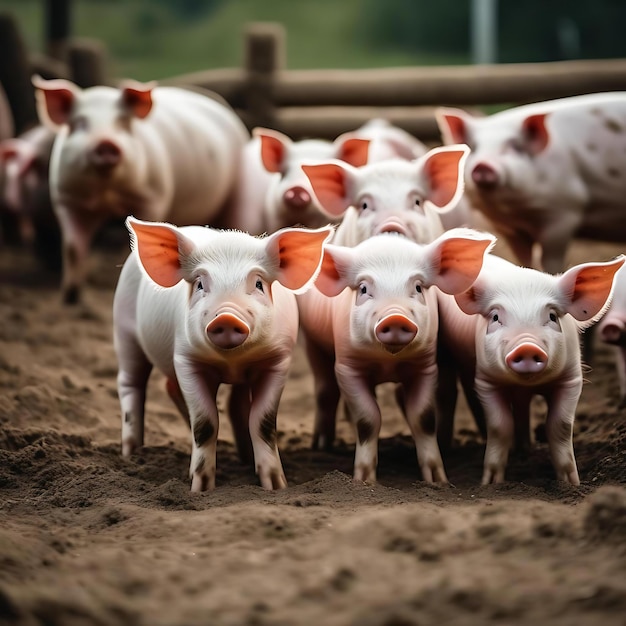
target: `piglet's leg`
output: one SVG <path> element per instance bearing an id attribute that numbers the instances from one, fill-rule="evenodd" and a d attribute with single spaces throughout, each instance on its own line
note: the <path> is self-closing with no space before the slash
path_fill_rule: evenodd
<path id="1" fill-rule="evenodd" d="M 353 424 L 356 430 L 356 444 L 353 480 L 372 483 L 376 481 L 376 471 L 378 459 L 378 441 L 381 425 L 381 415 L 374 391 L 363 379 L 361 375 L 348 366 L 337 363 L 335 369 L 338 382 Z"/>
<path id="2" fill-rule="evenodd" d="M 549 405 L 546 427 L 546 432 L 552 460 L 558 479 L 577 486 L 580 482 L 573 450 L 573 427 L 576 408 L 582 389 L 582 381 L 575 381 L 554 391 L 548 401 Z"/>
<path id="3" fill-rule="evenodd" d="M 249 426 L 253 449 L 256 469 L 262 488 L 270 490 L 286 488 L 287 484 L 278 451 L 276 426 L 277 414 L 280 400 L 287 378 L 290 359 L 286 359 L 274 367 L 269 366 L 257 380 L 252 384 L 252 399 L 250 411 L 250 422 Z"/>
<path id="4" fill-rule="evenodd" d="M 63 244 L 63 267 L 62 290 L 63 299 L 66 304 L 76 304 L 80 298 L 80 291 L 85 279 L 87 268 L 87 258 L 91 242 L 95 233 L 103 224 L 105 216 L 98 213 L 90 213 L 67 209 L 62 206 L 55 209 L 60 225 Z"/>
<path id="5" fill-rule="evenodd" d="M 230 392 L 228 401 L 229 415 L 236 445 L 239 456 L 242 463 L 249 464 L 253 463 L 253 451 L 251 439 L 249 431 L 249 419 L 251 402 L 250 393 L 250 385 L 232 385 Z"/>
<path id="6" fill-rule="evenodd" d="M 482 480 L 482 484 L 500 483 L 504 482 L 505 470 L 508 459 L 508 455 L 513 443 L 514 429 L 513 417 L 509 407 L 509 399 L 505 397 L 494 387 L 486 383 L 476 380 L 476 389 L 485 410 L 487 425 L 487 439 Z"/>
<path id="7" fill-rule="evenodd" d="M 618 408 L 622 409 L 626 408 L 626 346 L 619 346 L 616 351 L 615 355 L 616 363 L 616 367 L 619 385 L 620 397 Z"/>
<path id="8" fill-rule="evenodd" d="M 216 461 L 216 448 L 218 432 L 218 413 L 216 399 L 219 382 L 207 377 L 206 372 L 201 365 L 190 363 L 179 357 L 174 357 L 177 379 L 184 399 L 189 412 L 192 440 L 192 448 L 190 468 L 191 492 L 200 492 L 215 489 Z"/>
<path id="9" fill-rule="evenodd" d="M 437 375 L 436 369 L 423 374 L 412 377 L 404 383 L 406 416 L 416 447 L 418 462 L 421 469 L 423 480 L 428 483 L 437 482 L 448 483 L 436 435 L 436 419 L 433 405 L 432 390 L 436 387 Z"/>

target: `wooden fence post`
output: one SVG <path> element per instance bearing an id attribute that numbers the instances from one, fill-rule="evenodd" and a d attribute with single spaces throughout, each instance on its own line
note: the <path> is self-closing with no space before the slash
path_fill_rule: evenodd
<path id="1" fill-rule="evenodd" d="M 260 126 L 274 128 L 276 117 L 274 97 L 274 87 L 278 72 L 284 69 L 285 61 L 285 31 L 281 23 L 254 23 L 247 26 L 245 33 L 245 84 L 244 88 L 246 109 L 245 120 L 249 128 Z"/>
<path id="2" fill-rule="evenodd" d="M 66 62 L 67 46 L 67 42 L 70 35 L 71 27 L 71 18 L 72 0 L 45 0 L 44 4 L 45 40 L 46 53 L 53 58 Z"/>
<path id="3" fill-rule="evenodd" d="M 86 88 L 95 86 L 108 84 L 108 78 L 106 65 L 106 49 L 103 43 L 99 40 L 84 38 L 73 38 L 68 41 L 67 55 L 72 79 L 76 84 L 82 88 Z"/>
<path id="4" fill-rule="evenodd" d="M 0 84 L 4 89 L 12 112 L 15 134 L 19 134 L 38 122 L 34 94 L 34 88 L 31 83 L 31 67 L 26 46 L 17 25 L 15 18 L 9 14 L 0 14 Z"/>

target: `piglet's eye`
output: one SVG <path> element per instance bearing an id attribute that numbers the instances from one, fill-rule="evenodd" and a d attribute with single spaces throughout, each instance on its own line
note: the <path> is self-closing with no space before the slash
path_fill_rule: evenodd
<path id="1" fill-rule="evenodd" d="M 365 201 L 361 203 L 361 210 L 364 210 L 368 209 L 368 203 Z"/>
<path id="2" fill-rule="evenodd" d="M 416 287 L 415 288 L 417 293 L 422 293 L 422 289 L 421 285 L 416 285 Z"/>
<path id="3" fill-rule="evenodd" d="M 498 322 L 499 320 L 499 315 L 496 313 L 494 313 L 492 317 L 492 321 L 494 322 Z"/>
<path id="4" fill-rule="evenodd" d="M 198 291 L 202 291 L 203 289 L 203 284 L 201 280 L 198 280 L 196 286 L 196 290 Z"/>
<path id="5" fill-rule="evenodd" d="M 264 292 L 263 284 L 261 280 L 259 279 L 258 278 L 255 284 L 255 288 L 261 291 L 262 292 Z"/>
<path id="6" fill-rule="evenodd" d="M 558 320 L 557 316 L 555 312 L 550 312 L 549 317 L 549 318 L 552 323 L 556 323 Z"/>
<path id="7" fill-rule="evenodd" d="M 361 284 L 359 288 L 360 293 L 361 295 L 365 295 L 367 292 L 367 288 L 365 284 Z"/>
<path id="8" fill-rule="evenodd" d="M 421 204 L 421 200 L 418 198 L 416 198 L 414 203 L 416 207 L 419 207 Z"/>

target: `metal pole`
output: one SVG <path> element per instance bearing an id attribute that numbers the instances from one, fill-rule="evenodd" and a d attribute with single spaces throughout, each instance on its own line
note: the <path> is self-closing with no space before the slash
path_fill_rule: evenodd
<path id="1" fill-rule="evenodd" d="M 491 64 L 497 62 L 497 0 L 470 0 L 471 4 L 471 22 L 470 26 L 471 58 L 473 64 Z"/>

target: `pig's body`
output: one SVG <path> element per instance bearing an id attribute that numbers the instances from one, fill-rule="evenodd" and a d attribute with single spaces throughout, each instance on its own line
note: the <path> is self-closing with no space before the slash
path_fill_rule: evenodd
<path id="1" fill-rule="evenodd" d="M 67 81 L 45 81 L 37 80 L 41 120 L 59 128 L 50 163 L 50 183 L 53 205 L 61 226 L 64 246 L 64 267 L 63 290 L 66 301 L 75 300 L 84 277 L 84 267 L 90 241 L 94 233 L 107 218 L 132 215 L 151 221 L 167 220 L 178 225 L 215 223 L 232 196 L 237 179 L 240 155 L 248 136 L 244 125 L 232 110 L 213 99 L 191 91 L 172 87 L 155 87 L 132 83 L 121 88 L 97 87 L 81 90 Z"/>
<path id="2" fill-rule="evenodd" d="M 485 117 L 474 118 L 459 110 L 439 109 L 438 118 L 445 143 L 466 142 L 472 150 L 466 166 L 466 192 L 474 205 L 493 223 L 495 229 L 506 239 L 523 266 L 538 266 L 552 274 L 564 270 L 567 247 L 574 236 L 609 241 L 626 241 L 626 162 L 623 157 L 626 150 L 626 91 L 578 96 L 521 106 Z M 540 263 L 534 263 L 533 247 L 537 243 L 540 247 Z"/>
<path id="3" fill-rule="evenodd" d="M 386 232 L 397 232 L 418 243 L 426 243 L 432 241 L 444 231 L 440 214 L 453 210 L 463 191 L 463 165 L 468 153 L 466 146 L 451 146 L 432 150 L 416 160 L 390 159 L 365 165 L 358 168 L 337 161 L 303 166 L 304 171 L 321 206 L 330 218 L 342 218 L 332 243 L 352 247 L 372 236 Z"/>
<path id="4" fill-rule="evenodd" d="M 0 161 L 4 161 L 5 173 L 3 200 L 5 206 L 17 216 L 21 224 L 23 239 L 33 245 L 34 252 L 48 268 L 61 269 L 61 249 L 59 225 L 53 211 L 50 196 L 48 177 L 50 157 L 56 133 L 41 124 L 26 131 L 18 137 L 0 142 Z"/>
<path id="5" fill-rule="evenodd" d="M 436 352 L 437 327 L 437 288 L 452 293 L 467 287 L 478 273 L 485 249 L 494 241 L 491 236 L 482 237 L 471 231 L 449 232 L 426 247 L 394 234 L 384 234 L 369 238 L 354 248 L 333 245 L 326 248 L 317 287 L 298 297 L 300 321 L 315 381 L 316 408 L 314 445 L 329 447 L 334 439 L 336 411 L 340 393 L 344 399 L 357 434 L 354 480 L 374 481 L 376 477 L 377 445 L 382 416 L 373 391 L 379 383 L 400 382 L 399 398 L 416 444 L 418 458 L 424 481 L 446 481 L 445 473 L 435 436 L 434 393 L 437 377 Z"/>
<path id="6" fill-rule="evenodd" d="M 286 486 L 276 443 L 276 416 L 298 331 L 298 311 L 293 291 L 305 288 L 320 266 L 323 242 L 331 235 L 329 228 L 320 231 L 284 230 L 267 239 L 258 239 L 237 231 L 219 231 L 198 227 L 180 228 L 131 220 L 130 226 L 135 234 L 136 246 L 122 269 L 114 301 L 115 344 L 119 362 L 118 387 L 122 412 L 122 448 L 125 456 L 143 444 L 144 405 L 146 384 L 153 365 L 162 371 L 168 380 L 167 389 L 176 405 L 189 420 L 193 434 L 191 468 L 192 490 L 201 491 L 215 487 L 215 449 L 218 427 L 216 393 L 221 383 L 232 384 L 236 390 L 231 396 L 230 416 L 240 454 L 245 458 L 249 452 L 251 438 L 256 469 L 263 487 L 272 489 Z"/>
<path id="7" fill-rule="evenodd" d="M 589 325 L 601 314 L 610 296 L 615 272 L 623 263 L 623 258 L 609 263 L 589 263 L 573 267 L 560 277 L 512 264 L 491 254 L 486 260 L 481 274 L 469 290 L 456 296 L 456 304 L 449 300 L 440 302 L 440 324 L 442 336 L 463 372 L 475 372 L 474 385 L 485 412 L 487 424 L 487 442 L 482 483 L 503 482 L 509 452 L 515 436 L 522 444 L 529 441 L 530 401 L 535 394 L 544 396 L 548 405 L 546 430 L 552 458 L 558 479 L 577 485 L 579 480 L 572 444 L 572 432 L 576 409 L 583 382 L 579 341 L 580 329 Z M 440 413 L 445 429 L 453 415 Z"/>
<path id="8" fill-rule="evenodd" d="M 626 271 L 622 268 L 616 275 L 613 297 L 608 310 L 598 324 L 597 333 L 601 340 L 615 347 L 616 366 L 620 396 L 618 408 L 626 408 Z"/>

